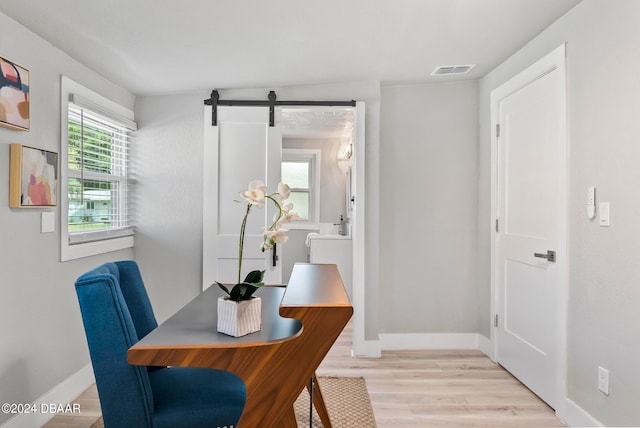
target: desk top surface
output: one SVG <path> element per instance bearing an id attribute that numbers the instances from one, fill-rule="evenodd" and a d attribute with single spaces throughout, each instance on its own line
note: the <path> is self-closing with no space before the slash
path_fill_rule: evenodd
<path id="1" fill-rule="evenodd" d="M 133 348 L 164 347 L 179 347 L 193 345 L 205 347 L 234 347 L 276 343 L 297 336 L 302 329 L 302 323 L 296 319 L 284 318 L 279 315 L 279 306 L 350 306 L 350 304 L 335 265 L 313 265 L 301 264 L 296 266 L 289 285 L 285 287 L 266 286 L 258 290 L 255 295 L 262 298 L 262 324 L 261 331 L 237 338 L 231 337 L 217 332 L 217 299 L 225 294 L 217 287 L 213 286 L 206 290 L 133 346 Z"/>
<path id="2" fill-rule="evenodd" d="M 283 318 L 278 315 L 278 308 L 285 291 L 285 287 L 263 287 L 254 294 L 262 299 L 262 326 L 261 331 L 237 338 L 231 337 L 217 332 L 217 299 L 225 294 L 217 287 L 212 286 L 197 297 L 137 343 L 134 347 L 181 345 L 237 346 L 241 344 L 252 344 L 258 342 L 276 342 L 293 337 L 301 330 L 302 326 L 299 320 Z"/>

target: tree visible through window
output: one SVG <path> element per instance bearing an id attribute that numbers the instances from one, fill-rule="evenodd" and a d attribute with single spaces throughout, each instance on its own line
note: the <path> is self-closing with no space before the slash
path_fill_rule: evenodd
<path id="1" fill-rule="evenodd" d="M 118 140 L 122 131 L 117 129 L 109 129 L 86 116 L 85 112 L 78 108 L 71 107 L 69 114 L 68 145 L 68 168 L 70 172 L 68 181 L 69 209 L 68 223 L 69 227 L 69 233 L 74 233 L 87 231 L 106 230 L 118 225 L 118 219 L 121 215 L 116 211 L 118 194 L 115 190 L 119 187 L 126 186 L 123 182 L 126 178 L 126 165 L 118 165 L 116 153 L 120 150 Z"/>

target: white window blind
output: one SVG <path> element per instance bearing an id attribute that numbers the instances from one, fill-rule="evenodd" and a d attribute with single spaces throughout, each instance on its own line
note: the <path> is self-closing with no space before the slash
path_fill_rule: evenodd
<path id="1" fill-rule="evenodd" d="M 70 245 L 128 236 L 133 234 L 132 213 L 130 201 L 129 159 L 129 146 L 131 134 L 136 128 L 136 123 L 74 94 L 70 94 L 68 106 L 67 173 L 68 207 L 68 237 Z"/>

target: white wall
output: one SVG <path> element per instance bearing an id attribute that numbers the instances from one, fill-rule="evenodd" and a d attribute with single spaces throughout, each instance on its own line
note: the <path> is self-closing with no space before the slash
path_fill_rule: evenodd
<path id="1" fill-rule="evenodd" d="M 489 297 L 490 170 L 489 95 L 492 90 L 561 44 L 567 42 L 568 124 L 569 153 L 568 198 L 569 221 L 568 246 L 569 250 L 568 307 L 568 370 L 567 389 L 569 399 L 606 426 L 640 426 L 640 369 L 637 364 L 640 353 L 640 271 L 637 264 L 640 251 L 640 201 L 637 189 L 640 182 L 640 81 L 637 74 L 640 67 L 640 2 L 633 0 L 585 0 L 480 81 L 480 213 L 479 217 L 480 299 L 484 305 L 480 318 L 483 322 L 481 330 L 486 336 L 490 330 Z M 611 228 L 600 228 L 597 223 L 586 218 L 586 190 L 587 186 L 597 186 L 597 200 L 611 202 Z M 597 390 L 597 366 L 603 366 L 610 371 L 610 395 L 606 396 Z"/>
<path id="2" fill-rule="evenodd" d="M 129 108 L 133 109 L 133 95 L 112 84 L 61 52 L 0 12 L 0 55 L 30 70 L 31 131 L 23 132 L 0 128 L 0 292 L 0 403 L 29 403 L 47 392 L 89 364 L 89 357 L 77 300 L 73 284 L 79 275 L 105 261 L 132 257 L 131 251 L 123 251 L 64 263 L 60 262 L 60 226 L 56 223 L 56 233 L 40 234 L 41 209 L 8 209 L 9 143 L 20 143 L 56 152 L 60 152 L 60 79 L 63 74 Z M 0 425 L 12 415 L 0 414 Z M 59 221 L 59 208 L 54 210 Z"/>
<path id="3" fill-rule="evenodd" d="M 381 121 L 380 214 L 380 299 L 384 307 L 380 314 L 380 331 L 386 333 L 476 333 L 476 300 L 477 179 L 477 81 L 465 81 L 456 83 L 382 87 Z"/>
<path id="4" fill-rule="evenodd" d="M 164 320 L 200 293 L 202 281 L 202 255 L 203 131 L 203 106 L 204 94 L 155 97 L 136 98 L 136 117 L 139 129 L 131 155 L 136 161 L 135 166 L 137 182 L 136 189 L 138 196 L 136 210 L 137 219 L 135 257 L 145 274 L 145 282 L 158 320 Z"/>

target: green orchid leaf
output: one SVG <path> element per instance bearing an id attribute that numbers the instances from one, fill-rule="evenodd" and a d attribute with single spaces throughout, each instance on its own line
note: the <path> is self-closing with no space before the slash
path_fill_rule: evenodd
<path id="1" fill-rule="evenodd" d="M 221 283 L 220 283 L 216 281 L 215 281 L 218 286 L 224 291 L 225 291 L 227 295 L 230 295 L 230 293 L 227 287 Z"/>
<path id="2" fill-rule="evenodd" d="M 230 291 L 226 286 L 216 281 L 219 287 L 228 294 L 230 300 L 237 301 L 245 300 L 249 300 L 258 288 L 265 285 L 262 282 L 253 284 L 244 282 L 233 286 Z"/>
<path id="3" fill-rule="evenodd" d="M 253 284 L 261 283 L 264 277 L 264 275 L 265 271 L 255 270 L 248 273 L 244 281 L 242 282 L 246 283 Z"/>
<path id="4" fill-rule="evenodd" d="M 249 300 L 257 289 L 264 284 L 260 283 L 257 284 L 241 283 L 235 285 L 232 289 L 229 295 L 230 300 L 236 301 Z"/>
<path id="5" fill-rule="evenodd" d="M 232 289 L 229 295 L 230 299 L 234 301 L 238 301 L 243 300 L 242 298 L 242 294 L 244 293 L 246 289 L 246 285 L 242 284 L 236 284 Z"/>
<path id="6" fill-rule="evenodd" d="M 260 282 L 261 283 L 255 283 L 251 284 L 247 283 L 244 283 L 247 287 L 242 300 L 248 300 L 252 298 L 253 294 L 257 291 L 259 287 L 264 286 L 264 283 Z"/>

